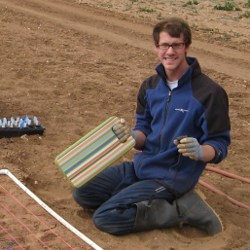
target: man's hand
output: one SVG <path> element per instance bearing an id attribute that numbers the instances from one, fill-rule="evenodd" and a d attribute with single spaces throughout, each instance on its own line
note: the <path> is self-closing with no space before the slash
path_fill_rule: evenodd
<path id="1" fill-rule="evenodd" d="M 201 160 L 202 158 L 202 150 L 201 146 L 198 142 L 196 138 L 190 137 L 186 137 L 179 140 L 178 139 L 174 140 L 174 144 L 177 145 L 178 151 L 178 152 L 184 156 L 194 160 Z"/>
<path id="2" fill-rule="evenodd" d="M 113 130 L 115 134 L 122 143 L 126 141 L 129 137 L 131 134 L 131 130 L 127 122 L 122 118 L 117 124 L 113 126 Z"/>

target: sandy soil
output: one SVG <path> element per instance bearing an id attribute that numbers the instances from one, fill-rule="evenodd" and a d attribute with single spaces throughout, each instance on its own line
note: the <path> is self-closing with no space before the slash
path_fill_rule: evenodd
<path id="1" fill-rule="evenodd" d="M 54 163 L 55 156 L 110 116 L 115 115 L 126 118 L 133 125 L 137 90 L 143 79 L 152 74 L 157 61 L 152 49 L 151 30 L 155 22 L 169 15 L 178 15 L 188 19 L 194 31 L 193 44 L 190 55 L 198 57 L 203 70 L 223 86 L 228 93 L 230 101 L 230 113 L 232 125 L 232 142 L 227 159 L 217 167 L 248 178 L 250 174 L 249 138 L 250 128 L 250 29 L 250 19 L 240 17 L 250 11 L 245 5 L 246 1 L 236 1 L 241 10 L 231 12 L 214 10 L 215 1 L 205 0 L 198 4 L 189 5 L 187 1 L 163 1 L 153 0 L 149 3 L 137 0 L 82 1 L 74 0 L 0 0 L 0 34 L 1 38 L 0 55 L 0 74 L 1 78 L 0 105 L 1 118 L 28 114 L 37 116 L 46 129 L 46 133 L 42 136 L 37 135 L 12 138 L 4 138 L 0 140 L 1 148 L 0 160 L 2 168 L 8 168 L 30 189 L 47 204 L 78 229 L 104 249 L 134 249 L 143 250 L 156 249 L 177 250 L 181 249 L 192 250 L 247 249 L 250 245 L 250 223 L 249 210 L 237 207 L 224 198 L 199 186 L 207 196 L 207 201 L 213 206 L 224 222 L 225 231 L 214 237 L 208 237 L 198 230 L 188 227 L 139 233 L 121 237 L 115 237 L 97 230 L 91 221 L 91 213 L 83 211 L 72 199 L 70 186 Z M 248 184 L 205 171 L 202 178 L 240 201 L 250 205 L 250 193 Z M 123 158 L 132 159 L 132 152 Z M 215 2 L 223 5 L 224 1 Z"/>

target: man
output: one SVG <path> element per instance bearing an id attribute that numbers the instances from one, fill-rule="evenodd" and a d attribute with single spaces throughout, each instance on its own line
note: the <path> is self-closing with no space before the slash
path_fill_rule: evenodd
<path id="1" fill-rule="evenodd" d="M 213 235 L 223 230 L 220 220 L 214 212 L 193 189 L 208 162 L 218 163 L 226 157 L 228 147 L 230 143 L 230 123 L 228 113 L 228 99 L 224 89 L 202 73 L 197 60 L 186 56 L 191 44 L 191 31 L 189 26 L 183 19 L 172 17 L 157 24 L 153 30 L 153 36 L 155 47 L 155 51 L 159 58 L 160 62 L 156 69 L 157 74 L 150 77 L 143 82 L 138 93 L 136 115 L 136 124 L 133 130 L 130 130 L 128 124 L 122 119 L 120 123 L 112 129 L 120 140 L 125 141 L 131 134 L 136 142 L 135 148 L 142 151 L 134 156 L 134 162 L 125 162 L 117 166 L 108 168 L 98 175 L 85 185 L 73 191 L 74 199 L 82 206 L 96 209 L 93 216 L 94 223 L 99 229 L 112 234 L 119 235 L 158 228 L 166 228 L 182 224 L 188 224 L 206 231 L 209 235 Z"/>

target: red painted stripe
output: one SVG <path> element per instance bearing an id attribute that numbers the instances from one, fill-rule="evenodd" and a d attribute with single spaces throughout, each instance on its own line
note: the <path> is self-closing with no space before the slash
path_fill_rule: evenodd
<path id="1" fill-rule="evenodd" d="M 73 178 L 78 175 L 78 174 L 86 169 L 101 158 L 113 149 L 118 145 L 121 143 L 118 141 L 117 141 L 114 143 L 100 154 L 96 155 L 96 157 L 86 164 L 83 164 L 83 166 L 75 172 L 68 176 L 68 178 L 72 179 Z"/>
<path id="2" fill-rule="evenodd" d="M 61 165 L 63 161 L 67 158 L 70 158 L 80 147 L 84 147 L 90 140 L 94 140 L 95 139 L 105 130 L 110 127 L 110 128 L 117 122 L 118 118 L 115 119 L 110 121 L 109 123 L 105 124 L 102 128 L 95 132 L 87 138 L 80 144 L 76 146 L 76 147 L 72 149 L 67 153 L 59 159 L 58 158 L 58 163 Z"/>
<path id="3" fill-rule="evenodd" d="M 131 147 L 126 148 L 124 144 L 122 144 L 118 141 L 119 142 L 115 145 L 120 144 L 120 147 L 118 147 L 111 152 L 107 152 L 110 153 L 104 157 L 103 158 L 99 163 L 100 165 L 108 159 L 106 158 L 108 158 L 112 159 L 114 155 L 118 155 L 117 153 L 120 153 L 120 155 L 118 157 L 118 158 L 123 155 L 124 151 L 125 150 L 123 150 L 121 154 L 121 147 L 122 149 L 127 149 L 125 151 L 126 153 Z M 91 168 L 84 170 L 84 168 L 81 168 L 81 170 L 76 172 L 80 173 L 78 172 L 83 172 L 82 175 L 77 178 L 72 182 L 78 182 L 82 179 L 84 179 L 84 177 L 85 176 L 92 172 L 93 172 L 94 174 L 96 169 Z M 73 177 L 69 179 L 75 178 Z M 83 177 L 83 173 L 84 175 Z"/>

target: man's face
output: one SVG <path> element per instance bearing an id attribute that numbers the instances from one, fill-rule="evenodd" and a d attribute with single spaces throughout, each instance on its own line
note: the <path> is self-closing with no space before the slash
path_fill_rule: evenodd
<path id="1" fill-rule="evenodd" d="M 167 73 L 178 73 L 178 72 L 182 73 L 184 69 L 185 69 L 187 65 L 186 58 L 186 54 L 188 50 L 184 43 L 184 39 L 183 34 L 179 35 L 181 36 L 177 38 L 175 37 L 171 37 L 168 33 L 164 32 L 161 32 L 159 38 L 159 42 L 158 46 L 154 47 L 157 54 Z M 173 45 L 173 47 L 169 47 L 169 45 Z"/>

